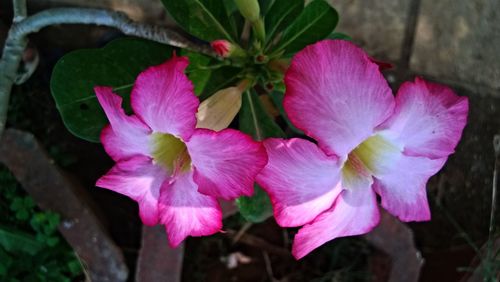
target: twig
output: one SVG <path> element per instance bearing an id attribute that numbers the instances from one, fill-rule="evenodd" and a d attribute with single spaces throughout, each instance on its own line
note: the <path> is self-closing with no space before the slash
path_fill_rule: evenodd
<path id="1" fill-rule="evenodd" d="M 14 12 L 13 22 L 16 23 L 21 21 L 25 19 L 27 15 L 27 9 L 26 0 L 13 0 L 13 14 Z"/>
<path id="2" fill-rule="evenodd" d="M 207 44 L 202 45 L 191 42 L 176 32 L 167 28 L 134 22 L 123 13 L 101 9 L 79 8 L 58 8 L 46 10 L 25 18 L 26 7 L 25 0 L 14 0 L 14 9 L 15 15 L 14 22 L 9 32 L 0 61 L 0 137 L 6 124 L 8 103 L 10 94 L 22 56 L 27 44 L 27 36 L 47 26 L 62 24 L 89 24 L 106 26 L 115 28 L 127 35 L 143 38 L 177 47 L 184 48 L 212 56 L 216 55 Z"/>
<path id="3" fill-rule="evenodd" d="M 264 259 L 266 271 L 269 277 L 269 280 L 273 282 L 277 282 L 278 280 L 275 278 L 273 273 L 271 261 L 267 252 L 264 251 L 262 252 Z"/>
<path id="4" fill-rule="evenodd" d="M 288 248 L 290 245 L 290 243 L 288 231 L 287 229 L 283 229 L 282 233 L 283 235 L 283 244 L 285 248 Z"/>
<path id="5" fill-rule="evenodd" d="M 232 244 L 236 244 L 245 233 L 250 229 L 253 224 L 250 222 L 248 222 L 243 225 L 243 226 L 236 234 L 233 238 L 232 243 Z"/>
<path id="6" fill-rule="evenodd" d="M 239 241 L 240 242 L 247 245 L 255 247 L 260 248 L 260 249 L 272 254 L 278 255 L 285 258 L 292 258 L 291 253 L 287 250 L 281 247 L 279 247 L 268 242 L 263 239 L 250 234 L 245 234 L 243 235 L 242 235 Z M 226 230 L 226 234 L 229 234 L 227 235 L 233 237 L 238 233 L 234 230 L 228 229 L 230 230 Z"/>
<path id="7" fill-rule="evenodd" d="M 492 198 L 491 203 L 490 220 L 489 227 L 488 242 L 487 255 L 487 259 L 491 261 L 493 259 L 493 238 L 495 230 L 495 224 L 496 204 L 497 192 L 498 172 L 500 164 L 500 135 L 495 135 L 493 139 L 493 143 L 495 155 L 495 159 L 493 175 L 492 184 Z"/>

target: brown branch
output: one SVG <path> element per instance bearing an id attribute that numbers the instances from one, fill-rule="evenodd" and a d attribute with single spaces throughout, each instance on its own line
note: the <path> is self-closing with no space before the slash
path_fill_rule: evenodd
<path id="1" fill-rule="evenodd" d="M 21 60 L 23 52 L 26 48 L 28 35 L 48 26 L 62 24 L 89 24 L 105 26 L 115 28 L 127 35 L 134 36 L 209 55 L 215 57 L 215 53 L 213 52 L 208 44 L 197 44 L 185 38 L 175 31 L 162 27 L 146 24 L 134 22 L 123 13 L 101 9 L 77 8 L 58 8 L 46 10 L 24 19 L 26 5 L 24 0 L 14 1 L 15 15 L 14 22 L 9 32 L 0 61 L 0 134 L 1 137 L 6 122 L 8 105 L 10 94 Z"/>

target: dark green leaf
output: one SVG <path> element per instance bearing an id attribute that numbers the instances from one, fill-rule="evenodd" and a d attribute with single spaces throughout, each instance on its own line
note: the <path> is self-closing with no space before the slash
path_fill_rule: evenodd
<path id="1" fill-rule="evenodd" d="M 76 259 L 72 260 L 67 263 L 67 266 L 69 270 L 72 275 L 77 275 L 82 272 L 81 263 Z"/>
<path id="2" fill-rule="evenodd" d="M 16 213 L 16 219 L 20 220 L 21 221 L 27 221 L 25 220 L 29 219 L 29 212 L 27 210 L 23 209 L 22 210 L 18 210 Z"/>
<path id="3" fill-rule="evenodd" d="M 141 39 L 127 38 L 120 38 L 99 49 L 93 49 L 79 50 L 69 53 L 60 59 L 53 70 L 51 81 L 51 91 L 64 123 L 70 132 L 83 139 L 98 143 L 101 130 L 108 122 L 96 98 L 93 87 L 100 85 L 114 87 L 116 93 L 124 97 L 124 107 L 129 109 L 129 93 L 138 74 L 148 66 L 160 64 L 171 56 L 172 48 L 165 45 Z"/>
<path id="4" fill-rule="evenodd" d="M 24 198 L 24 207 L 28 209 L 32 208 L 36 205 L 35 204 L 32 198 L 28 196 Z"/>
<path id="5" fill-rule="evenodd" d="M 308 5 L 307 5 L 295 21 L 285 30 L 281 39 L 277 45 L 277 49 L 273 53 L 275 54 L 285 50 L 285 55 L 290 55 L 302 49 L 308 45 L 314 43 L 327 37 L 334 29 L 338 22 L 338 14 L 335 9 L 323 0 L 314 0 Z"/>
<path id="6" fill-rule="evenodd" d="M 5 276 L 8 272 L 8 270 L 12 264 L 13 263 L 13 259 L 12 258 L 8 253 L 4 251 L 4 248 L 0 248 L 0 278 Z"/>
<path id="7" fill-rule="evenodd" d="M 195 93 L 198 97 L 202 93 L 209 79 L 211 74 L 211 70 L 205 68 L 211 62 L 211 58 L 201 54 L 187 51 L 181 49 L 181 54 L 188 57 L 190 63 L 186 70 L 186 74 L 192 82 L 194 86 Z"/>
<path id="8" fill-rule="evenodd" d="M 49 247 L 53 247 L 57 245 L 59 242 L 59 238 L 57 237 L 47 237 L 45 241 L 46 243 Z"/>
<path id="9" fill-rule="evenodd" d="M 243 96 L 242 107 L 239 116 L 239 120 L 240 130 L 250 135 L 257 140 L 262 140 L 271 137 L 285 137 L 283 130 L 279 127 L 273 119 L 265 110 L 256 93 L 247 91 Z"/>
<path id="10" fill-rule="evenodd" d="M 14 230 L 0 225 L 0 245 L 6 250 L 13 253 L 22 252 L 27 253 L 34 256 L 37 252 L 43 248 L 43 244 L 37 241 L 34 236 L 28 234 L 24 232 L 18 230 Z"/>
<path id="11" fill-rule="evenodd" d="M 345 40 L 352 41 L 352 38 L 350 36 L 343 33 L 338 32 L 334 32 L 332 33 L 326 38 L 331 39 L 340 39 Z"/>
<path id="12" fill-rule="evenodd" d="M 243 17 L 239 11 L 234 1 L 235 0 L 224 0 L 224 5 L 226 9 L 226 13 L 230 24 L 232 37 L 236 39 L 240 38 L 242 30 L 243 30 L 244 22 L 245 21 Z"/>
<path id="13" fill-rule="evenodd" d="M 272 39 L 274 35 L 278 34 L 280 32 L 294 21 L 303 9 L 304 5 L 304 0 L 275 0 L 270 8 L 269 12 L 265 18 L 265 24 L 267 36 L 267 42 Z"/>
<path id="14" fill-rule="evenodd" d="M 207 41 L 211 41 L 219 39 L 227 39 L 233 41 L 235 40 L 226 29 L 229 25 L 229 21 L 227 16 L 227 12 L 224 6 L 224 1 L 218 0 L 162 0 L 162 2 L 176 22 L 188 32 L 193 35 L 199 38 Z"/>
<path id="15" fill-rule="evenodd" d="M 253 92 L 248 91 L 243 95 L 242 107 L 239 116 L 239 122 L 240 130 L 250 135 L 257 140 L 262 140 L 271 137 L 285 137 L 285 135 L 281 128 L 277 125 L 271 116 L 266 112 L 257 95 Z M 237 204 L 240 210 L 240 213 L 248 220 L 254 222 L 260 222 L 272 215 L 272 208 L 271 203 L 266 193 L 257 185 L 255 185 L 255 194 L 251 197 L 241 197 L 237 199 Z"/>
<path id="16" fill-rule="evenodd" d="M 221 89 L 236 85 L 241 69 L 228 66 L 224 66 L 226 67 L 221 67 L 217 69 L 212 70 L 208 82 L 207 82 L 200 98 L 202 101 L 209 97 L 217 91 Z"/>
<path id="17" fill-rule="evenodd" d="M 10 206 L 10 209 L 13 211 L 17 211 L 24 208 L 24 202 L 23 198 L 18 197 L 14 199 Z"/>
<path id="18" fill-rule="evenodd" d="M 274 2 L 276 2 L 276 0 L 258 0 L 259 4 L 261 13 L 262 16 L 266 16 Z M 304 2 L 303 0 L 300 1 Z"/>
<path id="19" fill-rule="evenodd" d="M 299 129 L 295 127 L 293 123 L 289 120 L 288 116 L 284 109 L 283 102 L 284 97 L 284 93 L 276 91 L 273 92 L 269 94 L 275 105 L 278 109 L 281 115 L 286 122 L 289 128 L 294 132 L 298 134 L 302 135 L 305 133 Z"/>
<path id="20" fill-rule="evenodd" d="M 259 185 L 255 184 L 254 187 L 254 194 L 250 197 L 246 197 L 244 196 L 237 199 L 236 203 L 239 209 L 240 213 L 247 221 L 252 222 L 258 223 L 263 221 L 272 216 L 273 212 L 271 202 L 267 194 Z"/>

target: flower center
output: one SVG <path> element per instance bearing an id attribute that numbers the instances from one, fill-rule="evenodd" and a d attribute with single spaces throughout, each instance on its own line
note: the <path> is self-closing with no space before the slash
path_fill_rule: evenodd
<path id="1" fill-rule="evenodd" d="M 166 168 L 168 172 L 174 174 L 185 171 L 189 169 L 191 165 L 191 159 L 187 150 L 185 143 L 181 140 L 173 135 L 169 134 L 159 133 L 152 133 L 152 140 L 153 150 L 152 154 L 154 162 Z"/>
<path id="2" fill-rule="evenodd" d="M 401 149 L 394 144 L 390 142 L 380 135 L 373 135 L 365 140 L 349 153 L 347 159 L 342 168 L 342 182 L 344 187 L 348 189 L 355 189 L 356 187 L 369 185 L 373 182 L 372 177 L 383 173 L 394 166 L 401 153 Z"/>

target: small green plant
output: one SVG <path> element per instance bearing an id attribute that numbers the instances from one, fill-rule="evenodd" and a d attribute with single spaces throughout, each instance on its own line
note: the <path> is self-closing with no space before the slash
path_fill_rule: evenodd
<path id="1" fill-rule="evenodd" d="M 0 281 L 12 282 L 17 281 L 76 281 L 82 274 L 82 268 L 80 262 L 71 248 L 61 237 L 57 230 L 61 216 L 53 212 L 42 211 L 37 208 L 32 198 L 23 191 L 10 172 L 5 168 L 0 166 Z"/>

